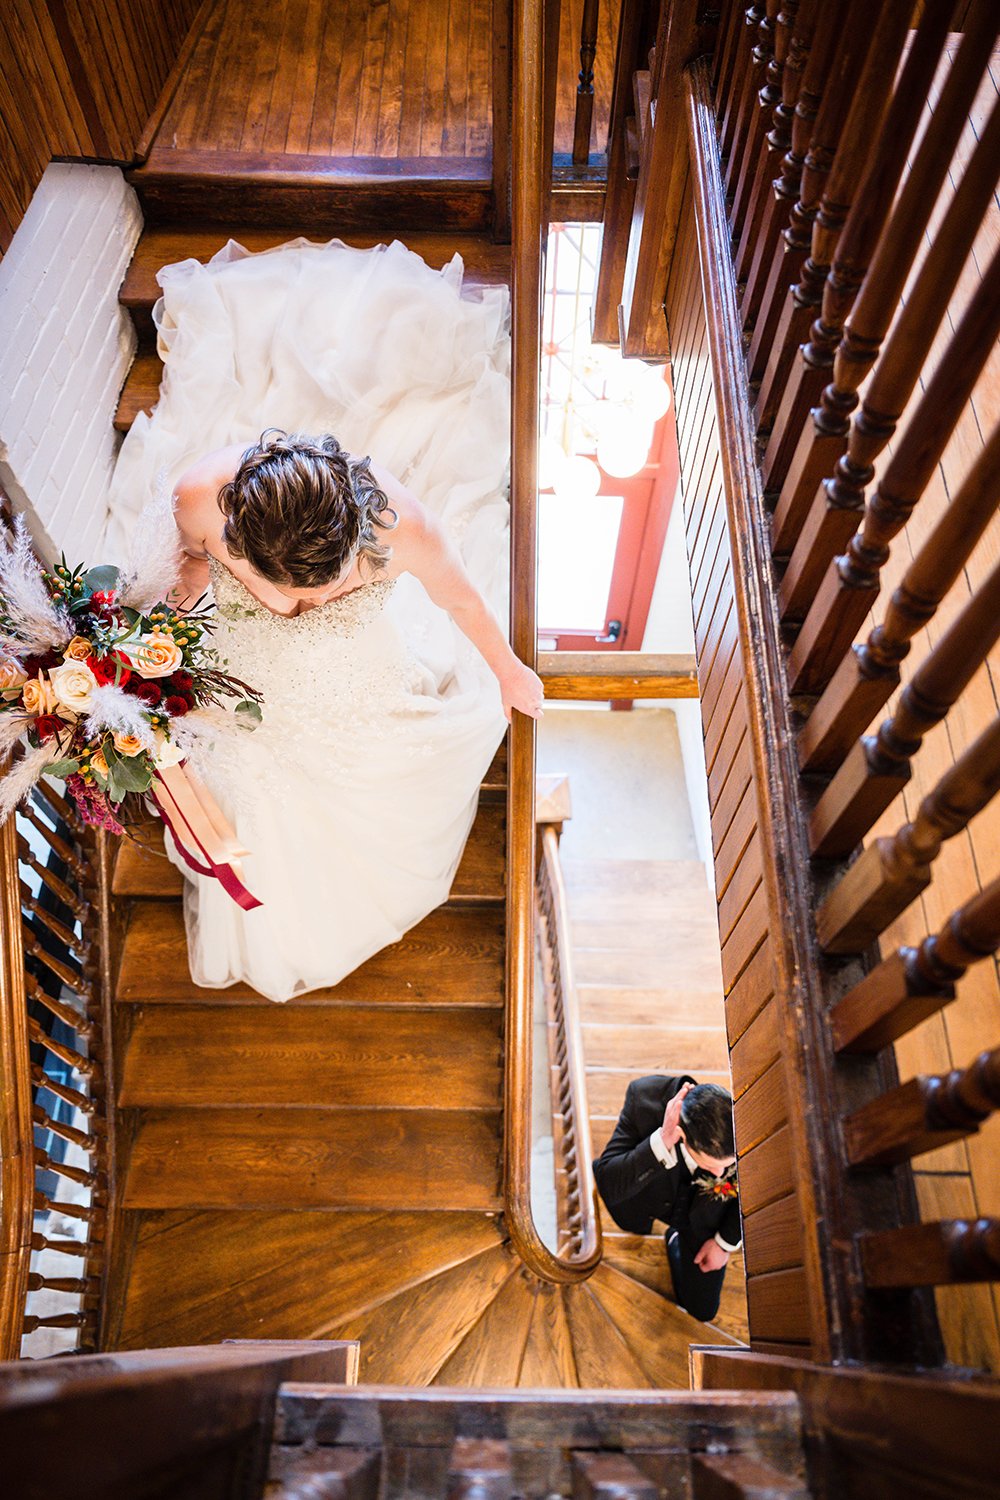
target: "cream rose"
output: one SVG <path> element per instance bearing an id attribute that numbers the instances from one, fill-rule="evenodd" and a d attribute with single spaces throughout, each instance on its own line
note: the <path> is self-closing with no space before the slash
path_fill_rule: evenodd
<path id="1" fill-rule="evenodd" d="M 109 769 L 103 749 L 98 748 L 91 756 L 89 761 L 89 765 L 92 770 L 96 770 L 100 775 L 106 778 L 109 773 Z"/>
<path id="2" fill-rule="evenodd" d="M 67 645 L 63 653 L 66 660 L 83 661 L 94 654 L 92 643 L 83 636 L 74 636 Z"/>
<path id="3" fill-rule="evenodd" d="M 157 730 L 154 734 L 156 745 L 153 755 L 154 764 L 158 767 L 164 769 L 177 765 L 184 759 L 184 752 L 161 730 Z"/>
<path id="4" fill-rule="evenodd" d="M 51 684 L 46 678 L 44 672 L 40 671 L 38 677 L 27 680 L 22 687 L 22 700 L 26 711 L 29 715 L 36 716 L 52 713 L 56 706 L 54 693 Z"/>
<path id="5" fill-rule="evenodd" d="M 3 656 L 0 660 L 0 692 L 19 691 L 27 680 L 27 674 L 24 668 L 16 659 Z"/>
<path id="6" fill-rule="evenodd" d="M 128 757 L 138 756 L 146 747 L 143 741 L 134 734 L 116 731 L 112 737 L 114 747 L 119 754 Z"/>
<path id="7" fill-rule="evenodd" d="M 150 679 L 167 676 L 181 666 L 183 655 L 181 648 L 171 637 L 155 630 L 148 635 L 127 644 L 124 648 L 137 673 L 144 678 Z"/>
<path id="8" fill-rule="evenodd" d="M 92 697 L 95 684 L 95 679 L 89 668 L 82 662 L 75 660 L 67 660 L 50 671 L 51 686 L 57 702 L 76 713 L 84 712 L 92 706 Z"/>

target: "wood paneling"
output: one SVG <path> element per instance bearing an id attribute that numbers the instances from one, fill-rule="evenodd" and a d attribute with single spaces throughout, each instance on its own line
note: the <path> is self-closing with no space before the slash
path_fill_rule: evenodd
<path id="1" fill-rule="evenodd" d="M 743 1208 L 768 1215 L 767 1275 L 758 1290 L 752 1263 L 747 1266 L 751 1341 L 756 1345 L 803 1338 L 801 1314 L 790 1331 L 779 1287 L 795 1291 L 802 1283 L 801 1221 L 793 1197 L 794 1175 L 780 1056 L 779 1021 L 775 1001 L 750 746 L 743 650 L 739 641 L 717 422 L 690 188 L 683 197 L 678 239 L 666 297 L 676 412 L 716 873 L 728 1037 L 731 1047 Z M 782 1267 L 780 1285 L 773 1274 L 774 1266 Z"/>
<path id="2" fill-rule="evenodd" d="M 6 250 L 46 166 L 54 157 L 128 163 L 134 158 L 138 141 L 198 9 L 197 0 L 7 0 L 0 35 L 0 249 Z"/>

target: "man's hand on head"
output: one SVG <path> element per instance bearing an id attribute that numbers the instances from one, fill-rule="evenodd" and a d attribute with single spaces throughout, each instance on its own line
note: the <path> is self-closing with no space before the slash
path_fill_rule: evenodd
<path id="1" fill-rule="evenodd" d="M 678 1092 L 667 1104 L 661 1129 L 661 1136 L 665 1147 L 669 1150 L 674 1149 L 681 1136 L 680 1118 L 681 1108 L 684 1099 L 693 1085 L 689 1083 L 685 1083 Z"/>
<path id="2" fill-rule="evenodd" d="M 729 1252 L 722 1248 L 714 1238 L 705 1241 L 694 1257 L 694 1264 L 704 1273 L 721 1270 L 728 1264 Z"/>

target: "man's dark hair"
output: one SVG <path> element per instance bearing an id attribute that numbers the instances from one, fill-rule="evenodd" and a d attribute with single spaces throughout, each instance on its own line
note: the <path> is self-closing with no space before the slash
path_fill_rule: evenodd
<path id="1" fill-rule="evenodd" d="M 680 1120 L 689 1147 L 717 1159 L 726 1159 L 735 1155 L 733 1115 L 733 1101 L 728 1091 L 715 1084 L 697 1084 L 689 1090 L 681 1105 Z"/>

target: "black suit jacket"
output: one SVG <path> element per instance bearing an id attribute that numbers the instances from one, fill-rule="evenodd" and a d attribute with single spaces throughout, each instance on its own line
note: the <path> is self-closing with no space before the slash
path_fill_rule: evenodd
<path id="1" fill-rule="evenodd" d="M 656 1218 L 678 1229 L 688 1227 L 702 1242 L 718 1233 L 729 1245 L 738 1245 L 742 1238 L 738 1197 L 722 1197 L 701 1189 L 689 1170 L 678 1147 L 676 1165 L 668 1170 L 654 1154 L 649 1137 L 662 1122 L 666 1105 L 686 1082 L 697 1082 L 689 1076 L 648 1075 L 631 1082 L 613 1135 L 594 1166 L 595 1178 L 602 1198 L 616 1224 L 631 1233 L 648 1234 Z"/>

